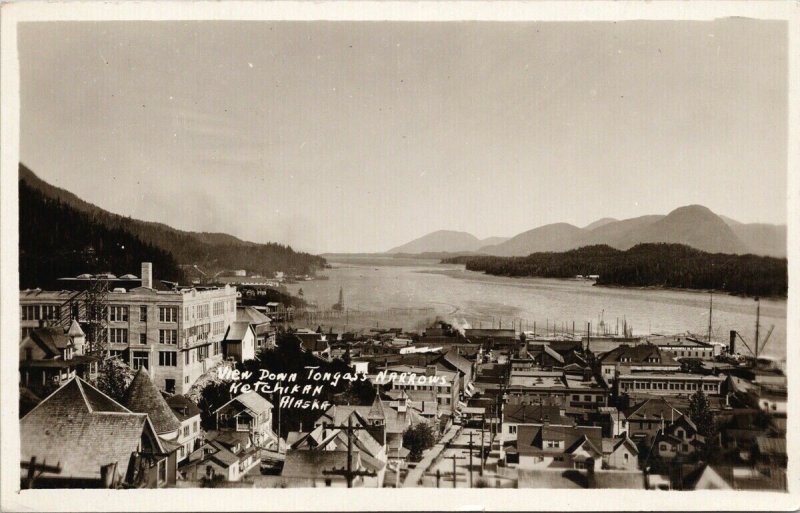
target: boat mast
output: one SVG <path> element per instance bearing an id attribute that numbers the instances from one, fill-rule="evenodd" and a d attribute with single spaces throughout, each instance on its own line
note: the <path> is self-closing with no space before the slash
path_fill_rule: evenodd
<path id="1" fill-rule="evenodd" d="M 755 358 L 757 361 L 759 354 L 759 338 L 760 316 L 760 300 L 757 296 L 755 299 L 757 303 L 757 313 L 755 329 Z"/>
<path id="2" fill-rule="evenodd" d="M 710 293 L 709 319 L 708 330 L 707 340 L 710 344 L 711 341 L 712 329 L 712 325 L 713 303 L 713 289 Z"/>

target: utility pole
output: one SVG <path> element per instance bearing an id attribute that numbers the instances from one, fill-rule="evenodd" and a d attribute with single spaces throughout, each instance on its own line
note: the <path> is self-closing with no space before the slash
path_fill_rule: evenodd
<path id="1" fill-rule="evenodd" d="M 473 457 L 473 442 L 472 438 L 475 433 L 470 431 L 469 436 L 469 487 L 473 489 L 473 463 L 472 465 Z"/>
<path id="2" fill-rule="evenodd" d="M 447 458 L 452 459 L 453 463 L 453 488 L 456 488 L 457 474 L 456 464 L 456 460 L 461 460 L 466 459 L 466 458 L 462 456 L 458 456 L 454 453 L 450 456 L 445 458 Z"/>
<path id="3" fill-rule="evenodd" d="M 485 452 L 484 447 L 484 442 L 485 420 L 485 416 L 483 416 L 481 424 L 481 430 L 480 463 L 480 472 L 479 474 L 482 478 L 484 470 L 484 456 Z"/>
<path id="4" fill-rule="evenodd" d="M 27 478 L 25 481 L 23 488 L 27 489 L 31 489 L 35 488 L 35 480 L 45 472 L 48 472 L 60 474 L 62 470 L 59 462 L 56 466 L 47 465 L 45 459 L 41 464 L 37 464 L 35 455 L 28 462 L 22 461 L 21 466 L 22 468 L 27 470 Z"/>
<path id="5" fill-rule="evenodd" d="M 322 474 L 333 475 L 339 475 L 344 476 L 347 482 L 347 488 L 352 488 L 354 478 L 361 476 L 375 477 L 377 474 L 371 471 L 353 470 L 352 465 L 352 438 L 354 431 L 367 429 L 363 427 L 354 427 L 352 424 L 352 416 L 349 416 L 347 426 L 342 426 L 324 425 L 327 428 L 339 429 L 347 433 L 347 461 L 345 469 L 324 470 Z"/>

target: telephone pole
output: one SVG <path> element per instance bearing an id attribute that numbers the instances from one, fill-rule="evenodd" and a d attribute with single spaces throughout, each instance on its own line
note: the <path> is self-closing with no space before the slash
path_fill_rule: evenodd
<path id="1" fill-rule="evenodd" d="M 354 478 L 361 476 L 375 477 L 377 475 L 374 471 L 358 470 L 353 470 L 352 465 L 352 438 L 354 431 L 367 429 L 363 427 L 354 427 L 352 424 L 352 416 L 349 417 L 347 426 L 341 426 L 325 425 L 326 428 L 339 429 L 346 432 L 347 436 L 347 458 L 346 467 L 343 469 L 325 470 L 322 474 L 333 475 L 340 475 L 345 477 L 347 484 L 347 488 L 352 488 Z"/>
<path id="2" fill-rule="evenodd" d="M 447 460 L 448 458 L 453 460 L 453 488 L 456 488 L 457 474 L 456 460 L 461 460 L 466 459 L 466 458 L 462 456 L 458 456 L 454 453 L 450 456 L 446 457 Z"/>

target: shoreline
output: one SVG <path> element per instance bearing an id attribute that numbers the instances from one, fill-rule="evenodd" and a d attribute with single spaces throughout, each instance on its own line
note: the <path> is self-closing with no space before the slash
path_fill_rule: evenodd
<path id="1" fill-rule="evenodd" d="M 488 277 L 490 281 L 507 279 L 514 280 L 551 280 L 561 282 L 586 282 L 593 281 L 583 279 L 534 276 L 516 276 L 498 275 L 477 271 L 472 271 L 464 269 L 438 269 L 436 270 L 421 270 L 416 272 L 427 274 L 438 274 L 456 278 L 471 279 L 467 273 L 472 273 L 473 281 L 481 281 L 479 277 Z M 633 286 L 614 284 L 598 284 L 595 282 L 590 285 L 593 287 L 622 290 L 651 290 L 692 293 L 697 294 L 708 294 L 713 291 L 709 289 L 697 289 L 670 287 L 654 285 L 642 286 Z M 723 291 L 713 290 L 714 293 L 727 296 L 745 299 L 758 297 L 759 299 L 780 302 L 787 302 L 788 296 L 754 296 Z"/>

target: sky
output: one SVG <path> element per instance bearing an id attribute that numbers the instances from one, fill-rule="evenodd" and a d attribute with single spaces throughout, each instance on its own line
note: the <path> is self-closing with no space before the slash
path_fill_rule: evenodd
<path id="1" fill-rule="evenodd" d="M 742 222 L 786 223 L 787 171 L 787 30 L 785 22 L 725 19 L 708 22 L 280 22 L 52 22 L 19 24 L 21 87 L 21 161 L 45 180 L 107 210 L 188 230 L 225 232 L 256 242 L 275 241 L 314 253 L 384 251 L 437 229 L 468 231 L 478 237 L 509 236 L 555 221 L 584 226 L 602 217 L 626 218 L 666 212 L 696 202 Z"/>

